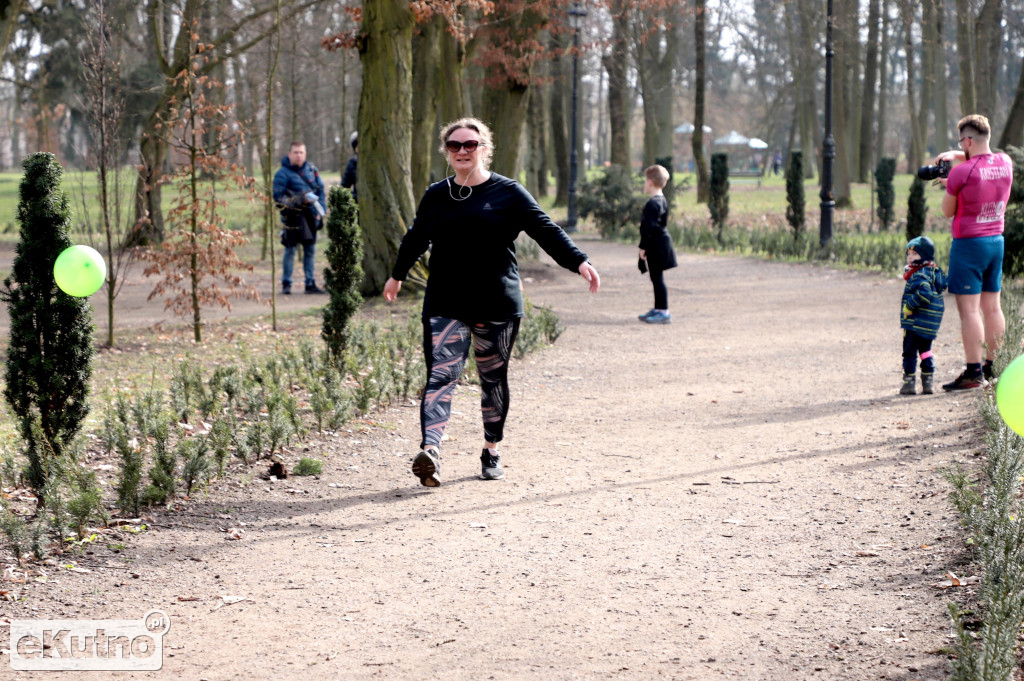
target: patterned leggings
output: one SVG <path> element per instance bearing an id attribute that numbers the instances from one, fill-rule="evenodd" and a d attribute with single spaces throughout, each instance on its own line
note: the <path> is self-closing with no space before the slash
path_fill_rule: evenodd
<path id="1" fill-rule="evenodd" d="M 434 445 L 439 447 L 450 416 L 452 395 L 468 358 L 471 339 L 481 385 L 481 407 L 486 441 L 495 443 L 502 440 L 504 426 L 509 406 L 509 392 L 507 380 L 508 362 L 519 328 L 519 318 L 500 322 L 488 322 L 469 325 L 463 322 L 443 317 L 432 317 L 424 321 L 424 336 L 423 347 L 428 376 L 421 403 L 420 415 L 422 438 L 421 446 Z"/>

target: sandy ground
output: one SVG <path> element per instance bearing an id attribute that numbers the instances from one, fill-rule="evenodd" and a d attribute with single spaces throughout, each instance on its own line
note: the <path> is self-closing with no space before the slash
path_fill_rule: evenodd
<path id="1" fill-rule="evenodd" d="M 272 482 L 237 472 L 177 512 L 153 514 L 150 530 L 77 558 L 85 572 L 63 571 L 46 585 L 21 585 L 19 602 L 0 602 L 0 649 L 8 646 L 4 619 L 49 618 L 137 619 L 153 608 L 169 614 L 161 672 L 65 674 L 60 678 L 267 679 L 941 679 L 949 667 L 942 649 L 951 643 L 946 601 L 966 595 L 936 588 L 947 569 L 963 569 L 962 539 L 941 470 L 957 460 L 972 466 L 980 447 L 975 393 L 898 398 L 901 341 L 898 318 L 901 278 L 742 258 L 685 254 L 667 277 L 674 322 L 664 326 L 641 325 L 635 316 L 651 307 L 650 284 L 635 271 L 636 249 L 583 238 L 581 244 L 604 277 L 602 291 L 589 296 L 581 279 L 549 265 L 531 270 L 526 292 L 534 303 L 552 306 L 568 328 L 556 344 L 512 366 L 513 404 L 503 449 L 507 480 L 480 481 L 478 393 L 469 385 L 458 390 L 443 460 L 443 487 L 421 488 L 408 469 L 419 439 L 417 406 L 408 404 L 297 447 L 292 455 L 326 455 L 323 476 Z M 935 350 L 942 381 L 960 371 L 959 322 L 950 308 Z M 1 679 L 53 679 L 52 673 L 13 672 L 3 657 Z M 242 540 L 228 540 L 225 529 L 242 527 Z M 288 304 L 316 303 L 298 294 Z M 222 597 L 245 597 L 229 606 Z"/>

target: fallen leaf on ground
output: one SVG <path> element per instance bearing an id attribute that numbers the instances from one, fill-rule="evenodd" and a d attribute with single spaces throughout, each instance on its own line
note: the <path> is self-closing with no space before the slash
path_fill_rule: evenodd
<path id="1" fill-rule="evenodd" d="M 935 584 L 936 588 L 944 589 L 954 587 L 960 587 L 980 583 L 980 576 L 971 576 L 964 578 L 960 578 L 951 572 L 947 572 L 945 575 L 947 579 Z"/>
<path id="2" fill-rule="evenodd" d="M 226 539 L 231 540 L 240 540 L 244 534 L 244 530 L 238 527 L 234 527 L 227 530 L 227 534 Z"/>
<path id="3" fill-rule="evenodd" d="M 880 555 L 878 552 L 872 551 L 858 551 L 854 554 L 859 557 L 876 557 Z"/>

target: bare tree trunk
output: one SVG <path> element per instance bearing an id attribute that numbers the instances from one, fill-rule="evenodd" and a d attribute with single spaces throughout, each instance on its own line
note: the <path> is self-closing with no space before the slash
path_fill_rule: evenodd
<path id="1" fill-rule="evenodd" d="M 469 106 L 464 86 L 464 75 L 467 58 L 466 46 L 445 31 L 440 35 L 441 49 L 440 63 L 443 67 L 437 78 L 437 127 L 430 133 L 431 151 L 431 164 L 435 177 L 440 178 L 449 175 L 444 157 L 436 151 L 439 145 L 439 128 L 449 122 L 466 115 L 472 115 L 473 111 Z"/>
<path id="2" fill-rule="evenodd" d="M 624 167 L 630 167 L 629 123 L 626 98 L 629 87 L 627 80 L 628 52 L 627 38 L 628 32 L 628 20 L 623 0 L 614 0 L 611 4 L 613 33 L 609 53 L 601 58 L 608 75 L 608 105 L 610 133 L 610 163 Z"/>
<path id="3" fill-rule="evenodd" d="M 887 123 L 889 90 L 889 38 L 890 34 L 889 13 L 889 0 L 881 0 L 880 12 L 882 19 L 880 43 L 879 77 L 877 127 L 878 135 L 877 154 L 879 158 L 886 156 L 886 144 L 885 133 L 888 129 Z M 874 166 L 877 167 L 877 158 Z"/>
<path id="4" fill-rule="evenodd" d="M 910 119 L 911 127 L 911 136 L 907 159 L 907 172 L 911 172 L 919 166 L 922 155 L 919 117 L 913 114 L 917 111 L 914 89 L 915 76 L 914 57 L 914 50 L 912 38 L 912 30 L 914 19 L 914 7 L 908 3 L 904 3 L 901 8 L 904 31 L 904 49 L 906 61 L 908 109 L 911 113 Z"/>
<path id="5" fill-rule="evenodd" d="M 948 85 L 947 68 L 944 45 L 945 4 L 941 1 L 935 3 L 935 24 L 934 93 L 934 113 L 936 134 L 934 139 L 936 151 L 940 152 L 946 149 L 950 139 L 951 123 L 948 119 Z"/>
<path id="6" fill-rule="evenodd" d="M 874 110 L 878 71 L 879 13 L 879 0 L 869 0 L 868 25 L 868 32 L 863 91 L 861 103 L 859 166 L 857 176 L 860 183 L 868 182 L 875 161 L 872 152 L 876 147 L 874 131 L 875 115 Z"/>
<path id="7" fill-rule="evenodd" d="M 654 164 L 658 158 L 671 156 L 673 127 L 672 105 L 673 101 L 672 71 L 675 64 L 679 38 L 674 25 L 674 17 L 671 12 L 665 18 L 667 25 L 662 33 L 648 37 L 642 44 L 639 53 L 638 74 L 643 94 L 644 120 L 644 165 Z"/>
<path id="8" fill-rule="evenodd" d="M 966 115 L 976 111 L 975 46 L 974 27 L 971 19 L 970 0 L 956 0 L 957 51 L 959 59 L 960 75 L 960 100 L 961 114 Z"/>
<path id="9" fill-rule="evenodd" d="M 8 46 L 14 34 L 18 16 L 24 6 L 26 0 L 0 0 L 0 63 L 2 63 Z"/>
<path id="10" fill-rule="evenodd" d="M 976 109 L 972 111 L 965 111 L 964 115 L 971 113 L 977 113 L 987 116 L 995 127 L 999 127 L 995 118 L 998 110 L 998 101 L 997 80 L 1002 43 L 1002 0 L 986 0 L 975 22 L 976 50 L 975 65 L 976 87 Z"/>
<path id="11" fill-rule="evenodd" d="M 704 153 L 704 141 L 703 132 L 705 112 L 706 72 L 706 17 L 707 13 L 705 0 L 694 0 L 694 39 L 695 61 L 695 83 L 694 87 L 695 107 L 692 138 L 692 149 L 697 175 L 697 203 L 707 203 L 710 185 L 710 175 Z"/>
<path id="12" fill-rule="evenodd" d="M 547 128 L 544 124 L 544 100 L 545 88 L 539 85 L 531 88 L 528 109 L 528 116 L 529 124 L 527 128 L 528 138 L 526 166 L 526 186 L 529 192 L 538 199 L 546 193 L 546 182 L 543 176 L 546 172 L 547 140 Z"/>
<path id="13" fill-rule="evenodd" d="M 527 85 L 509 83 L 505 88 L 487 88 L 483 98 L 483 116 L 490 124 L 496 140 L 492 165 L 496 172 L 514 178 L 519 152 L 519 145 L 523 124 L 527 117 L 529 89 Z"/>
<path id="14" fill-rule="evenodd" d="M 1022 68 L 1016 88 L 1015 95 L 999 140 L 997 148 L 1004 149 L 1009 146 L 1024 146 L 1024 68 Z"/>
<path id="15" fill-rule="evenodd" d="M 569 147 L 565 108 L 566 89 L 565 84 L 567 79 L 563 77 L 564 71 L 564 59 L 553 59 L 551 63 L 552 74 L 552 80 L 556 84 L 551 93 L 550 102 L 550 111 L 552 138 L 552 145 L 554 156 L 556 175 L 556 195 L 554 205 L 559 206 L 567 205 L 568 199 L 569 165 Z M 551 40 L 551 47 L 553 52 L 564 48 L 563 39 L 552 33 Z"/>
<path id="16" fill-rule="evenodd" d="M 929 120 L 933 102 L 936 53 L 935 48 L 937 42 L 935 12 L 935 0 L 922 0 L 921 31 L 922 38 L 921 51 L 921 87 L 917 127 L 919 138 L 918 144 L 922 155 L 921 160 L 927 155 L 930 147 L 929 142 Z"/>
<path id="17" fill-rule="evenodd" d="M 412 191 L 415 198 L 421 197 L 429 184 L 431 161 L 435 149 L 438 82 L 439 78 L 451 78 L 451 72 L 440 63 L 441 49 L 440 36 L 444 28 L 444 17 L 436 16 L 426 24 L 420 25 L 418 34 L 413 36 L 413 91 L 412 104 L 413 110 L 412 123 L 413 127 L 411 142 Z"/>
<path id="18" fill-rule="evenodd" d="M 835 82 L 833 108 L 833 128 L 835 141 L 834 188 L 835 204 L 838 209 L 852 207 L 851 187 L 850 178 L 851 174 L 849 150 L 848 115 L 848 105 L 847 94 L 850 90 L 849 85 L 850 61 L 853 57 L 852 45 L 857 40 L 853 33 L 856 27 L 856 2 L 840 3 L 835 19 L 835 73 L 837 77 Z M 851 6 L 854 12 L 851 21 Z"/>
<path id="19" fill-rule="evenodd" d="M 810 0 L 798 0 L 800 28 L 800 46 L 796 54 L 798 67 L 801 72 L 800 104 L 801 114 L 801 137 L 805 159 L 815 159 L 819 179 L 822 173 L 823 132 L 818 120 L 814 78 L 811 74 L 817 73 L 819 59 L 812 54 L 814 29 L 815 23 L 818 16 L 815 8 L 820 4 Z M 805 178 L 813 177 L 812 164 L 808 161 L 805 165 Z"/>
<path id="20" fill-rule="evenodd" d="M 377 295 L 390 275 L 400 242 L 413 220 L 415 211 L 411 180 L 412 80 L 412 35 L 414 20 L 407 0 L 366 0 L 363 4 L 363 35 L 359 50 L 363 71 L 363 85 L 360 102 L 359 133 L 361 155 L 357 179 L 360 219 L 364 242 L 364 295 Z"/>

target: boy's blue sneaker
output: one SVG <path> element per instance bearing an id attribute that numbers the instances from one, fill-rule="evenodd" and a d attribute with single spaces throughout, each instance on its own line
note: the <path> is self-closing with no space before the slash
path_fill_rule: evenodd
<path id="1" fill-rule="evenodd" d="M 638 315 L 638 319 L 642 321 L 646 321 L 647 318 L 654 314 L 655 314 L 656 310 L 653 308 L 647 312 L 640 315 Z"/>
<path id="2" fill-rule="evenodd" d="M 667 324 L 671 323 L 671 314 L 666 312 L 653 312 L 652 314 L 644 318 L 643 321 L 650 324 Z"/>

